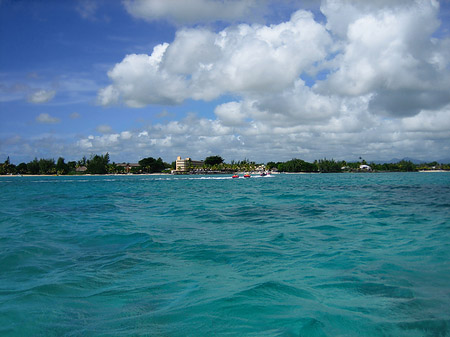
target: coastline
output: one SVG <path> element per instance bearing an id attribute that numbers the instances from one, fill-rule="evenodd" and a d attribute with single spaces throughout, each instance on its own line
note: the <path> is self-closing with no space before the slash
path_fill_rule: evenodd
<path id="1" fill-rule="evenodd" d="M 100 176 L 169 176 L 173 174 L 167 173 L 144 173 L 142 174 L 91 174 L 69 175 L 59 175 L 53 174 L 55 175 L 43 174 L 34 175 L 26 174 L 2 175 L 0 175 L 0 177 L 78 177 L 95 176 L 99 177 Z"/>
<path id="2" fill-rule="evenodd" d="M 18 177 L 16 178 L 25 177 L 83 177 L 92 176 L 97 177 L 106 176 L 104 177 L 118 176 L 122 177 L 123 176 L 174 176 L 174 174 L 168 173 L 143 173 L 141 174 L 91 174 L 69 175 L 53 175 L 45 174 L 39 175 L 24 174 L 4 175 L 0 175 L 0 179 L 8 177 Z M 275 175 L 281 174 L 294 175 L 321 174 L 323 172 L 273 172 L 270 174 Z M 417 173 L 446 173 L 450 172 L 449 170 L 418 170 Z M 388 173 L 403 173 L 399 172 L 392 171 Z M 361 172 L 364 173 L 377 173 L 375 172 Z M 245 172 L 237 172 L 241 175 Z M 259 174 L 252 172 L 251 175 Z M 353 172 L 341 172 L 344 173 L 355 173 Z M 187 173 L 186 175 L 196 175 Z M 228 173 L 222 173 L 225 175 Z M 384 171 L 380 173 L 385 173 Z M 207 173 L 203 175 L 208 175 Z"/>
<path id="3" fill-rule="evenodd" d="M 433 173 L 439 173 L 446 172 L 450 172 L 450 171 L 446 170 L 420 170 L 417 172 L 424 173 L 428 173 L 426 172 Z"/>

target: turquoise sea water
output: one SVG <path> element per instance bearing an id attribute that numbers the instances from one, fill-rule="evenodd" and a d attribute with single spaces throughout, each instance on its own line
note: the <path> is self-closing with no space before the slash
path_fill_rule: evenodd
<path id="1" fill-rule="evenodd" d="M 94 176 L 72 177 L 4 177 L 0 179 L 0 336 L 450 336 L 450 173 L 385 173 L 381 174 L 312 174 L 233 179 L 227 176 Z"/>

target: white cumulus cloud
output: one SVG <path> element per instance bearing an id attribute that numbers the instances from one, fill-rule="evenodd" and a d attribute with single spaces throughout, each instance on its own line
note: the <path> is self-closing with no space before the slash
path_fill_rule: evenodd
<path id="1" fill-rule="evenodd" d="M 215 114 L 224 125 L 233 126 L 239 126 L 244 124 L 245 122 L 246 115 L 242 108 L 242 103 L 238 102 L 228 102 L 217 106 L 215 110 Z"/>
<path id="2" fill-rule="evenodd" d="M 130 107 L 140 107 L 150 104 L 177 104 L 188 98 L 200 100 L 211 100 L 227 93 L 243 95 L 256 93 L 263 94 L 290 88 L 302 72 L 313 70 L 314 64 L 324 59 L 327 55 L 327 47 L 331 44 L 331 39 L 325 28 L 314 20 L 311 12 L 299 11 L 293 14 L 290 21 L 278 25 L 266 26 L 244 24 L 228 28 L 216 34 L 204 29 L 181 29 L 173 42 L 157 45 L 151 55 L 135 54 L 128 55 L 107 73 L 113 83 L 99 92 L 99 102 L 103 105 L 113 104 L 121 100 Z"/>
<path id="3" fill-rule="evenodd" d="M 56 94 L 56 91 L 52 90 L 38 90 L 33 93 L 28 97 L 28 101 L 35 104 L 46 103 L 52 100 Z"/>
<path id="4" fill-rule="evenodd" d="M 334 69 L 326 82 L 320 83 L 319 88 L 336 94 L 357 96 L 372 93 L 374 98 L 369 107 L 373 113 L 403 117 L 414 115 L 422 110 L 442 107 L 450 101 L 449 80 L 449 71 L 443 71 L 442 62 L 444 54 L 443 43 L 431 37 L 439 25 L 438 15 L 439 5 L 436 1 L 428 0 L 410 2 L 400 1 L 396 2 L 376 1 L 372 3 L 329 0 L 324 3 L 322 10 L 327 17 L 327 26 L 332 32 L 341 37 L 342 50 L 332 64 Z"/>

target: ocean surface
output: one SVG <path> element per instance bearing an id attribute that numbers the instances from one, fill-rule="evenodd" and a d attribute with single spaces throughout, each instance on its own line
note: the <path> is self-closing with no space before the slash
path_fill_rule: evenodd
<path id="1" fill-rule="evenodd" d="M 61 177 L 0 177 L 0 336 L 334 336 L 450 336 L 450 173 L 367 173 L 363 174 L 303 174 L 233 179 L 229 176 L 95 176 Z"/>

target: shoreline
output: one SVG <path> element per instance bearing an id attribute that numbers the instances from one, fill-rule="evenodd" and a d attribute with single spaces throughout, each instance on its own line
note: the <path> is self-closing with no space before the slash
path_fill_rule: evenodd
<path id="1" fill-rule="evenodd" d="M 173 174 L 167 173 L 147 173 L 143 174 L 91 174 L 69 175 L 60 175 L 52 174 L 54 175 L 44 174 L 39 174 L 35 175 L 27 174 L 2 175 L 0 175 L 0 177 L 79 177 L 94 176 L 92 177 L 98 176 L 96 177 L 105 176 L 168 176 L 166 175 L 170 176 Z"/>
<path id="2" fill-rule="evenodd" d="M 450 172 L 449 170 L 420 170 L 417 172 L 424 173 L 428 173 L 426 172 L 434 173 L 449 172 Z"/>
<path id="3" fill-rule="evenodd" d="M 39 175 L 24 174 L 4 175 L 0 175 L 0 178 L 15 177 L 19 178 L 22 177 L 103 177 L 111 177 L 115 176 L 119 177 L 132 176 L 179 176 L 179 175 L 168 173 L 144 173 L 142 174 L 92 174 L 70 175 L 53 175 L 45 174 Z M 273 172 L 270 174 L 275 175 L 283 174 L 290 175 L 296 175 L 319 174 L 327 174 L 320 172 Z M 419 170 L 415 173 L 449 173 L 450 170 Z M 379 171 L 375 172 L 337 172 L 340 173 L 407 173 L 402 171 L 401 172 L 393 171 Z M 210 174 L 191 174 L 187 173 L 186 175 L 212 175 Z M 228 175 L 228 173 L 218 173 L 218 175 Z M 244 174 L 243 172 L 239 172 L 236 174 Z M 256 175 L 258 173 L 251 173 L 252 175 Z"/>

